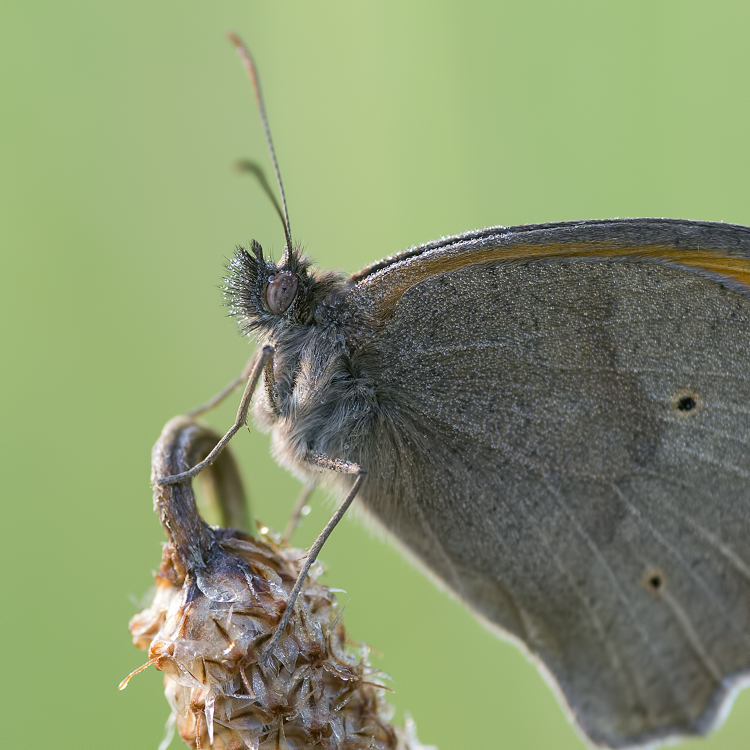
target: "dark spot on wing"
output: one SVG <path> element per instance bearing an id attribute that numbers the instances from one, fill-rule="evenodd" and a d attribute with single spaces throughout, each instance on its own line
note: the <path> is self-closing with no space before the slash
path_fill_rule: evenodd
<path id="1" fill-rule="evenodd" d="M 695 392 L 691 390 L 682 390 L 673 397 L 672 402 L 673 407 L 677 414 L 682 417 L 692 416 L 697 412 L 701 404 L 700 396 Z"/>
<path id="2" fill-rule="evenodd" d="M 644 574 L 642 581 L 645 588 L 655 595 L 662 593 L 666 584 L 666 577 L 663 571 L 657 568 L 649 568 Z"/>

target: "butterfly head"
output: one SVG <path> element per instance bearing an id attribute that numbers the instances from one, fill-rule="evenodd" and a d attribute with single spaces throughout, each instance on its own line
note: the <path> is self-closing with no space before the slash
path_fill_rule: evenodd
<path id="1" fill-rule="evenodd" d="M 279 264 L 265 258 L 260 244 L 253 239 L 249 250 L 240 246 L 228 266 L 228 275 L 224 282 L 223 291 L 232 315 L 238 320 L 244 333 L 249 334 L 261 332 L 271 333 L 290 326 L 302 326 L 314 324 L 316 316 L 316 309 L 341 283 L 341 275 L 328 272 L 321 272 L 311 266 L 310 259 L 302 255 L 299 247 L 285 253 Z"/>

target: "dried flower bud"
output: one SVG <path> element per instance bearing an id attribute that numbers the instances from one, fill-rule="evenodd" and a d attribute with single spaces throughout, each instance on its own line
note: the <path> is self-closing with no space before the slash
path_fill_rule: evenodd
<path id="1" fill-rule="evenodd" d="M 271 653 L 265 653 L 299 573 L 304 551 L 287 547 L 267 534 L 256 539 L 238 530 L 206 526 L 197 512 L 190 482 L 155 488 L 155 501 L 169 539 L 156 578 L 156 595 L 150 607 L 133 617 L 129 625 L 136 646 L 149 651 L 150 663 L 165 673 L 165 690 L 175 724 L 183 741 L 192 748 L 222 750 L 301 750 L 308 747 L 329 750 L 431 750 L 419 744 L 411 722 L 405 730 L 390 726 L 392 707 L 384 699 L 385 689 L 369 664 L 367 648 L 348 643 L 334 594 L 318 580 L 321 566 L 314 566 L 302 589 L 289 624 Z M 194 461 L 197 444 L 204 456 L 219 437 L 185 417 L 168 422 L 153 452 L 154 475 L 179 473 Z M 216 471 L 233 472 L 230 457 Z"/>

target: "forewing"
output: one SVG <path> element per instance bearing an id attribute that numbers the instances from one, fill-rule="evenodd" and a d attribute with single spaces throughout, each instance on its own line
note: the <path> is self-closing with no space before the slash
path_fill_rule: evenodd
<path id="1" fill-rule="evenodd" d="M 363 499 L 369 508 L 423 562 L 484 618 L 520 640 L 553 676 L 579 725 L 594 742 L 615 748 L 634 747 L 674 735 L 703 733 L 712 727 L 728 694 L 750 671 L 750 298 L 740 285 L 703 268 L 642 256 L 601 257 L 593 253 L 574 258 L 555 257 L 470 263 L 418 280 L 383 307 L 374 356 L 382 370 L 377 390 L 384 417 L 378 422 Z"/>

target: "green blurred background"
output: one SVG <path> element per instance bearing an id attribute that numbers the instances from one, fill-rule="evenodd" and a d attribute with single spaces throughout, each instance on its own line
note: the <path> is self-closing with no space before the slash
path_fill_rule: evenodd
<path id="1" fill-rule="evenodd" d="M 163 2 L 5 0 L 0 11 L 2 320 L 3 604 L 4 747 L 157 748 L 168 711 L 158 673 L 149 669 L 120 694 L 116 684 L 146 658 L 131 645 L 126 625 L 159 560 L 162 531 L 150 506 L 149 451 L 165 420 L 202 402 L 237 374 L 251 352 L 223 307 L 219 287 L 225 262 L 236 244 L 254 237 L 278 256 L 284 243 L 281 226 L 258 186 L 230 168 L 238 156 L 268 161 L 249 83 L 223 32 L 234 27 L 257 55 L 295 232 L 322 266 L 353 269 L 406 246 L 489 225 L 619 216 L 663 216 L 750 223 L 749 3 L 683 0 L 446 2 L 256 2 L 234 0 Z M 356 521 L 347 521 L 322 553 L 331 585 L 343 588 L 349 632 L 382 652 L 375 663 L 393 677 L 398 718 L 411 711 L 423 740 L 446 750 L 473 748 L 579 748 L 583 746 L 536 670 L 511 646 L 499 641 Z M 268 437 L 242 432 L 232 445 L 246 475 L 255 512 L 265 523 L 281 528 L 300 487 L 269 456 Z M 745 747 L 750 736 L 750 692 L 740 696 L 726 726 L 708 740 L 683 746 L 714 750 Z M 331 505 L 318 493 L 297 542 L 308 545 L 327 517 Z M 209 418 L 220 429 L 232 423 L 234 399 Z"/>

